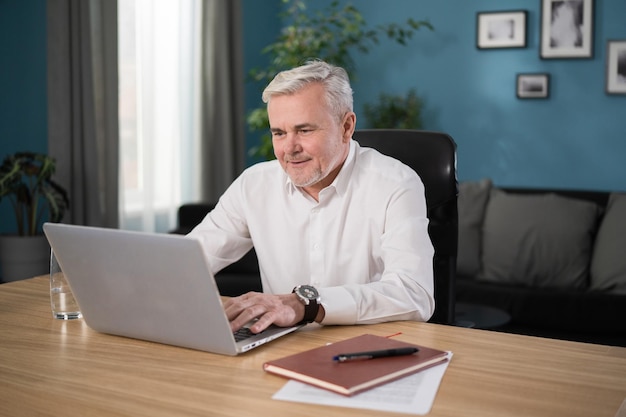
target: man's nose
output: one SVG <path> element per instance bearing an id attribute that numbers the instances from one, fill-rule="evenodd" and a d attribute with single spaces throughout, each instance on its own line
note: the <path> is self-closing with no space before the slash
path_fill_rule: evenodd
<path id="1" fill-rule="evenodd" d="M 285 137 L 283 145 L 283 152 L 291 154 L 296 153 L 301 151 L 302 149 L 299 136 L 298 136 L 297 132 L 288 132 Z"/>

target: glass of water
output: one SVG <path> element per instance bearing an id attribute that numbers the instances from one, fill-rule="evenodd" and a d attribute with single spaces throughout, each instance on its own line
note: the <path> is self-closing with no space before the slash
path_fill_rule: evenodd
<path id="1" fill-rule="evenodd" d="M 56 258 L 53 250 L 51 250 L 50 265 L 50 293 L 52 313 L 54 318 L 65 320 L 77 319 L 82 317 L 80 310 L 62 270 Z"/>

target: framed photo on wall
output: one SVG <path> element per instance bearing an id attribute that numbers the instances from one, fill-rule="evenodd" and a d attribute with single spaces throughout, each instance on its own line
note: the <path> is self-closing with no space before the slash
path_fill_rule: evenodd
<path id="1" fill-rule="evenodd" d="M 526 48 L 527 12 L 526 10 L 514 11 L 484 12 L 477 13 L 477 34 L 476 41 L 478 49 L 511 48 Z"/>
<path id="2" fill-rule="evenodd" d="M 606 68 L 607 72 L 606 77 L 606 90 L 607 94 L 626 94 L 626 40 L 608 40 L 606 50 Z"/>
<path id="3" fill-rule="evenodd" d="M 517 97 L 521 99 L 536 98 L 548 98 L 549 94 L 549 74 L 545 73 L 522 73 L 517 75 L 517 82 L 516 86 L 517 92 Z"/>
<path id="4" fill-rule="evenodd" d="M 541 36 L 540 55 L 541 59 L 576 58 L 592 58 L 593 54 L 594 0 L 542 0 L 541 11 Z"/>

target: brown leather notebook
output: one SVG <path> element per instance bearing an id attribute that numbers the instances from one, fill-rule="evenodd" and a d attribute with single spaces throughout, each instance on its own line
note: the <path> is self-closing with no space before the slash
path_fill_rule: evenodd
<path id="1" fill-rule="evenodd" d="M 278 359 L 266 362 L 263 366 L 265 371 L 349 396 L 441 363 L 448 359 L 448 352 L 369 334 L 359 336 Z M 409 355 L 395 356 L 341 362 L 335 359 L 341 354 L 402 348 L 413 347 L 418 348 L 417 352 Z"/>

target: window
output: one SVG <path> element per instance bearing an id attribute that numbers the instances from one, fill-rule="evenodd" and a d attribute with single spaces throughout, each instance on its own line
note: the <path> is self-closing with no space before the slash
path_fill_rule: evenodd
<path id="1" fill-rule="evenodd" d="M 184 202 L 197 200 L 200 194 L 199 177 L 200 95 L 200 34 L 201 0 L 118 0 L 118 9 L 120 168 L 120 226 L 124 229 L 164 232 L 175 228 L 177 208 Z"/>

